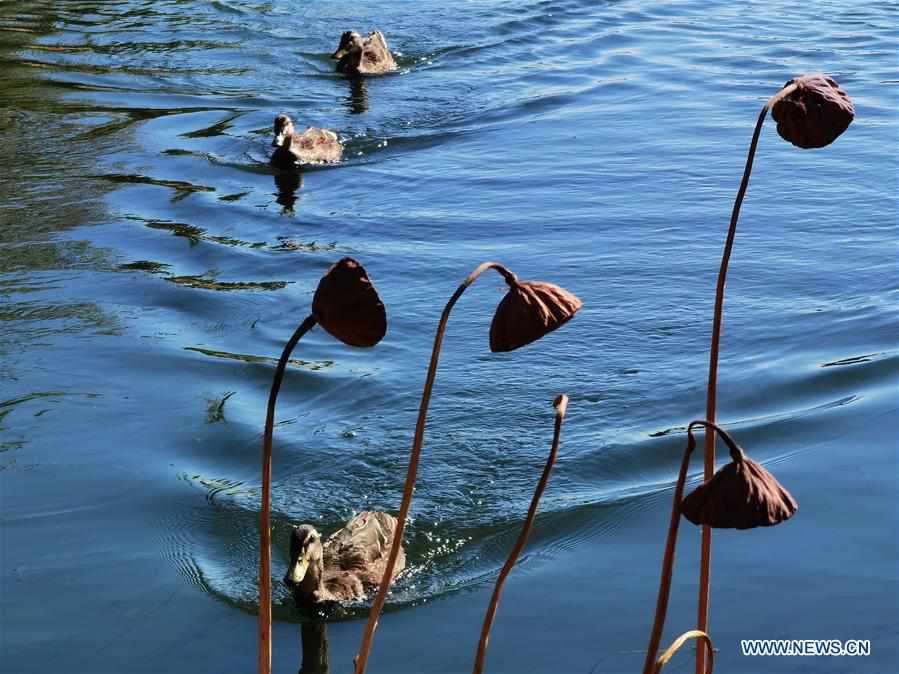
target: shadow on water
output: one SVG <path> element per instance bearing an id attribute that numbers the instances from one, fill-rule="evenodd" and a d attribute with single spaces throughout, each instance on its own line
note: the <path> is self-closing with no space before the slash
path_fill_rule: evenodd
<path id="1" fill-rule="evenodd" d="M 300 169 L 287 171 L 276 171 L 274 177 L 276 202 L 282 206 L 282 213 L 288 215 L 293 215 L 295 212 L 295 205 L 298 200 L 297 191 L 302 188 L 303 182 L 303 175 Z"/>
<path id="2" fill-rule="evenodd" d="M 17 52 L 53 32 L 58 19 L 54 3 L 38 2 L 25 7 L 17 3 L 3 3 L 0 7 L 0 57 L 6 62 L 0 70 L 0 90 L 4 91 L 0 109 L 0 164 L 11 168 L 0 182 L 0 214 L 4 222 L 0 230 L 0 273 L 22 267 L 30 270 L 69 268 L 74 262 L 68 257 L 65 242 L 51 243 L 49 239 L 60 232 L 97 220 L 103 215 L 102 196 L 110 190 L 100 182 L 87 177 L 97 157 L 104 150 L 100 145 L 76 140 L 85 131 L 83 122 L 65 115 L 66 105 L 59 90 L 47 82 L 41 69 L 29 67 L 16 57 Z M 89 256 L 102 265 L 106 256 L 99 251 L 82 250 L 81 263 Z M 66 198 L 74 194 L 80 195 L 78 199 Z"/>
<path id="3" fill-rule="evenodd" d="M 366 78 L 356 76 L 356 77 L 350 76 L 347 80 L 350 90 L 349 96 L 347 97 L 346 102 L 350 114 L 361 114 L 369 111 L 368 83 Z"/>
<path id="4" fill-rule="evenodd" d="M 301 661 L 298 674 L 330 674 L 330 662 L 329 645 L 327 631 L 327 624 L 319 622 L 303 622 L 300 627 Z"/>
<path id="5" fill-rule="evenodd" d="M 57 31 L 59 19 L 57 3 L 38 2 L 30 3 L 0 3 L 0 92 L 0 165 L 6 168 L 0 181 L 0 285 L 5 302 L 0 317 L 0 352 L 4 357 L 0 375 L 12 387 L 26 382 L 17 372 L 20 355 L 33 348 L 45 350 L 54 339 L 63 336 L 121 334 L 120 318 L 96 301 L 66 299 L 60 292 L 66 277 L 77 270 L 105 271 L 116 268 L 110 251 L 85 240 L 76 240 L 68 234 L 80 226 L 101 221 L 107 215 L 103 200 L 112 187 L 89 176 L 98 156 L 106 149 L 102 143 L 82 138 L 86 126 L 93 121 L 69 117 L 63 91 L 48 81 L 46 69 L 34 67 L 18 56 L 21 52 Z"/>

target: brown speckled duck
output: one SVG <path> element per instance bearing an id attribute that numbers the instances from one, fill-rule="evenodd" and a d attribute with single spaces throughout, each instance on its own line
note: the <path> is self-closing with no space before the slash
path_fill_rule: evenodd
<path id="1" fill-rule="evenodd" d="M 365 511 L 356 515 L 341 529 L 331 535 L 322 543 L 321 536 L 311 524 L 296 525 L 291 533 L 288 571 L 282 581 L 292 589 L 296 602 L 312 606 L 321 606 L 364 599 L 367 592 L 377 587 L 383 575 L 396 527 L 396 519 L 387 513 Z M 401 546 L 393 578 L 405 568 L 405 553 Z"/>
<path id="2" fill-rule="evenodd" d="M 348 31 L 343 33 L 337 50 L 333 53 L 332 58 L 337 59 L 337 71 L 343 73 L 351 75 L 377 75 L 392 71 L 397 69 L 397 65 L 389 49 L 384 34 L 376 30 L 364 38 L 360 34 L 353 31 Z"/>
<path id="3" fill-rule="evenodd" d="M 301 135 L 297 133 L 289 116 L 282 114 L 274 118 L 274 138 L 271 145 L 276 148 L 271 158 L 271 164 L 277 168 L 291 168 L 304 164 L 334 163 L 341 160 L 343 152 L 343 147 L 334 131 L 312 127 L 308 127 Z"/>

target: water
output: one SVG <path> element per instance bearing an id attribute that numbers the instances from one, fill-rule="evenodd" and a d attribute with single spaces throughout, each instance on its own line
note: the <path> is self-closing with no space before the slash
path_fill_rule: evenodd
<path id="1" fill-rule="evenodd" d="M 485 276 L 465 294 L 452 315 L 435 391 L 408 543 L 410 572 L 397 586 L 377 636 L 370 672 L 457 672 L 469 670 L 491 584 L 519 528 L 551 438 L 552 400 L 563 391 L 572 397 L 560 455 L 528 553 L 508 583 L 487 658 L 490 672 L 637 672 L 648 639 L 672 489 L 687 421 L 702 415 L 713 286 L 728 217 L 757 111 L 785 80 L 802 72 L 827 71 L 854 96 L 858 119 L 827 149 L 800 152 L 765 127 L 731 265 L 721 361 L 719 418 L 794 494 L 802 507 L 792 522 L 770 530 L 720 533 L 715 537 L 711 623 L 721 672 L 899 672 L 899 501 L 897 497 L 896 8 L 892 3 L 587 2 L 576 0 L 445 3 L 156 2 L 1 2 L 0 219 L 0 489 L 2 493 L 2 647 L 4 672 L 141 672 L 252 671 L 255 661 L 255 578 L 261 427 L 275 357 L 308 308 L 319 277 L 339 257 L 351 254 L 367 266 L 388 308 L 388 338 L 372 350 L 352 350 L 316 329 L 298 346 L 279 403 L 274 462 L 275 575 L 283 572 L 289 524 L 308 520 L 327 533 L 365 507 L 396 511 L 434 327 L 446 298 L 480 261 L 496 258 L 525 278 L 552 280 L 580 295 L 585 307 L 572 323 L 522 351 L 493 356 L 487 349 L 488 322 L 503 287 L 498 275 Z M 348 147 L 342 166 L 305 171 L 301 186 L 275 181 L 267 165 L 272 117 L 279 112 L 337 131 Z M 354 85 L 335 73 L 329 55 L 344 29 L 383 29 L 399 56 L 400 73 Z M 870 638 L 873 655 L 865 658 L 743 658 L 743 638 Z M 698 535 L 688 524 L 682 532 L 665 643 L 694 624 Z M 275 671 L 297 671 L 299 615 L 276 587 Z M 363 626 L 358 609 L 328 627 L 333 671 L 349 671 Z M 693 671 L 685 651 L 665 671 Z"/>

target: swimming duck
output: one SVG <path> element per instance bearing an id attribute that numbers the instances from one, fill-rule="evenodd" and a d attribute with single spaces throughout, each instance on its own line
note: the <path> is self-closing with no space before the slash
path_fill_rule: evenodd
<path id="1" fill-rule="evenodd" d="M 272 165 L 278 168 L 292 168 L 302 164 L 331 163 L 340 161 L 343 151 L 343 147 L 333 131 L 313 127 L 309 127 L 301 134 L 296 133 L 290 116 L 282 114 L 274 118 L 274 138 L 271 145 L 276 148 L 271 158 Z"/>
<path id="2" fill-rule="evenodd" d="M 364 599 L 367 591 L 375 589 L 380 582 L 385 569 L 397 522 L 395 518 L 387 513 L 364 511 L 353 517 L 343 528 L 332 534 L 322 544 L 321 535 L 311 524 L 295 526 L 291 534 L 288 570 L 282 582 L 293 590 L 295 600 L 300 604 L 323 606 L 330 604 Z M 393 578 L 405 567 L 405 552 L 401 546 Z"/>
<path id="3" fill-rule="evenodd" d="M 398 69 L 397 65 L 389 49 L 385 38 L 382 32 L 375 30 L 364 38 L 354 31 L 347 31 L 343 33 L 337 50 L 333 53 L 331 57 L 338 60 L 337 71 L 343 73 L 353 75 L 377 75 Z"/>

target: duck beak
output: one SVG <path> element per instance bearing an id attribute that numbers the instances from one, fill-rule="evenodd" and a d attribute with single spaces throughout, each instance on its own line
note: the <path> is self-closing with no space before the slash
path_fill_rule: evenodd
<path id="1" fill-rule="evenodd" d="M 300 584 L 304 578 L 309 565 L 309 561 L 304 556 L 300 556 L 290 568 L 284 580 L 285 584 L 289 586 L 295 586 Z"/>
<path id="2" fill-rule="evenodd" d="M 338 60 L 344 57 L 349 51 L 345 48 L 338 48 L 331 56 L 332 59 Z"/>

